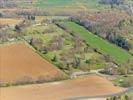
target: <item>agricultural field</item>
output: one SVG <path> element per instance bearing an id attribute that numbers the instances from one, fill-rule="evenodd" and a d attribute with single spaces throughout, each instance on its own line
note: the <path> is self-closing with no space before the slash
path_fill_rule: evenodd
<path id="1" fill-rule="evenodd" d="M 0 46 L 0 84 L 4 86 L 4 85 L 9 84 L 20 84 L 33 83 L 37 81 L 46 81 L 60 77 L 60 76 L 64 74 L 60 71 L 54 66 L 45 60 L 43 59 L 30 48 L 26 45 L 23 43 L 19 43 L 15 44 Z"/>
<path id="2" fill-rule="evenodd" d="M 0 100 L 132 100 L 133 94 L 133 0 L 0 0 Z"/>
<path id="3" fill-rule="evenodd" d="M 96 9 L 98 9 L 106 7 L 105 5 L 101 5 L 99 4 L 99 0 L 51 0 L 53 1 L 47 0 L 32 0 L 32 2 L 29 1 L 29 2 L 25 0 L 18 1 L 14 0 L 13 0 L 17 6 L 25 8 L 31 7 L 29 8 L 33 7 L 46 8 L 52 8 L 50 7 L 59 8 L 66 8 L 64 7 L 68 8 L 71 7 L 73 8 L 82 7 L 80 8 L 84 7 Z"/>
<path id="4" fill-rule="evenodd" d="M 103 6 L 99 4 L 99 0 L 93 0 L 93 3 L 92 0 L 57 0 L 59 1 L 55 0 L 50 1 L 48 0 L 39 0 L 36 2 L 36 6 L 38 7 L 49 8 L 52 6 L 56 8 L 57 7 L 77 7 L 75 6 L 83 8 L 82 7 L 86 8 L 84 7 L 96 9 L 100 8 L 104 7 Z"/>
<path id="5" fill-rule="evenodd" d="M 22 20 L 18 19 L 12 18 L 14 19 L 10 18 L 0 18 L 0 26 L 9 25 L 15 25 L 17 24 Z"/>
<path id="6" fill-rule="evenodd" d="M 86 40 L 86 41 L 91 47 L 95 48 L 102 53 L 106 55 L 109 55 L 113 60 L 114 61 L 118 64 L 121 64 L 126 62 L 131 56 L 129 53 L 117 47 L 116 46 L 109 43 L 101 38 L 100 38 L 97 36 L 89 32 L 84 28 L 73 22 L 65 22 L 61 23 L 61 24 L 65 25 L 67 29 L 75 33 L 76 34 L 78 34 L 82 39 Z"/>
<path id="7" fill-rule="evenodd" d="M 99 0 L 51 0 L 53 1 L 49 0 L 33 0 L 29 1 L 25 0 L 17 1 L 19 0 L 15 1 L 17 0 L 12 0 L 13 2 L 14 3 L 9 6 L 13 6 L 11 8 L 28 9 L 40 9 L 47 12 L 52 12 L 52 14 L 59 13 L 65 14 L 65 13 L 69 14 L 73 14 L 78 12 L 87 11 L 96 11 L 110 9 L 110 6 L 108 5 L 99 4 Z M 4 5 L 7 6 L 9 5 Z"/>
<path id="8" fill-rule="evenodd" d="M 108 81 L 104 78 L 98 76 L 92 75 L 93 76 L 78 78 L 76 79 L 63 81 L 43 84 L 38 85 L 24 86 L 16 87 L 4 88 L 0 88 L 1 94 L 1 99 L 4 100 L 30 100 L 28 99 L 35 100 L 41 100 L 45 98 L 45 99 L 50 100 L 59 100 L 70 99 L 78 97 L 82 97 L 95 96 L 105 95 L 112 94 L 120 92 L 124 90 L 123 88 L 113 86 L 113 84 Z M 39 95 L 34 95 L 37 94 Z"/>

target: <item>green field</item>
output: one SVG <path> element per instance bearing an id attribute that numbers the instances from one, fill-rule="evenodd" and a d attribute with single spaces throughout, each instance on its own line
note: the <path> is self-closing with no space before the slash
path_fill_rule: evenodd
<path id="1" fill-rule="evenodd" d="M 64 24 L 66 28 L 67 28 L 73 32 L 79 35 L 80 35 L 80 37 L 86 41 L 91 47 L 95 48 L 103 54 L 109 55 L 113 60 L 115 62 L 118 64 L 122 64 L 126 62 L 131 56 L 128 52 L 123 50 L 123 49 L 120 48 L 115 46 L 116 45 L 111 44 L 99 37 L 89 32 L 84 28 L 73 22 L 62 22 L 62 24 Z"/>
<path id="2" fill-rule="evenodd" d="M 36 7 L 44 8 L 55 7 L 53 8 L 63 7 L 63 8 L 67 7 L 70 8 L 68 7 L 78 8 L 79 7 L 85 9 L 89 9 L 87 8 L 91 9 L 89 8 L 96 9 L 100 9 L 105 7 L 107 6 L 99 4 L 99 0 L 38 0 L 35 4 Z"/>
<path id="3" fill-rule="evenodd" d="M 74 0 L 38 0 L 36 4 L 37 6 L 42 7 L 48 7 L 55 6 L 53 7 L 58 6 L 62 6 L 71 5 L 69 4 L 73 3 Z"/>
<path id="4" fill-rule="evenodd" d="M 92 6 L 96 6 L 98 4 L 98 0 L 38 0 L 36 3 L 37 4 L 37 6 L 40 6 L 40 7 L 51 7 L 51 6 L 58 7 L 58 6 L 71 6 L 71 5 L 74 5 L 75 6 L 79 4 L 87 4 Z M 75 4 L 76 4 L 76 5 Z"/>
<path id="5" fill-rule="evenodd" d="M 73 10 L 82 10 L 84 9 L 89 10 L 91 9 L 96 10 L 105 9 L 109 6 L 107 5 L 105 5 L 99 4 L 99 0 L 33 0 L 32 4 L 28 3 L 25 3 L 23 0 L 17 3 L 18 6 L 24 8 L 22 7 L 26 8 L 24 7 L 28 8 L 31 7 L 29 8 L 33 7 L 34 9 L 34 7 L 38 8 L 42 8 L 48 11 L 52 9 L 52 11 L 61 11 L 59 10 L 64 11 L 69 10 L 70 12 L 73 8 Z M 61 9 L 62 8 L 64 9 Z"/>

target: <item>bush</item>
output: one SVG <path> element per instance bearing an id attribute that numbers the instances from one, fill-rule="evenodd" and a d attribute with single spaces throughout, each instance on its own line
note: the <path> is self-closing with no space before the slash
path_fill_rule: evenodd
<path id="1" fill-rule="evenodd" d="M 132 77 L 128 77 L 123 83 L 122 86 L 125 87 L 133 87 L 133 78 Z"/>
<path id="2" fill-rule="evenodd" d="M 56 62 L 57 60 L 57 56 L 55 55 L 51 60 L 51 61 Z"/>
<path id="3" fill-rule="evenodd" d="M 118 73 L 122 75 L 126 75 L 127 73 L 127 68 L 122 66 L 121 65 L 118 69 Z"/>
<path id="4" fill-rule="evenodd" d="M 1 12 L 0 15 L 1 18 L 3 16 Z"/>

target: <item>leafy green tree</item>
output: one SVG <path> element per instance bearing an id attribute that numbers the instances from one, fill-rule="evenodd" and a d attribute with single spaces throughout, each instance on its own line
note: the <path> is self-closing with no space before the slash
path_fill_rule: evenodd
<path id="1" fill-rule="evenodd" d="M 128 95 L 125 95 L 125 100 L 129 100 L 129 99 Z"/>
<path id="2" fill-rule="evenodd" d="M 0 15 L 1 18 L 3 16 L 1 12 Z"/>
<path id="3" fill-rule="evenodd" d="M 56 62 L 57 60 L 57 56 L 55 55 L 51 60 L 51 61 Z"/>

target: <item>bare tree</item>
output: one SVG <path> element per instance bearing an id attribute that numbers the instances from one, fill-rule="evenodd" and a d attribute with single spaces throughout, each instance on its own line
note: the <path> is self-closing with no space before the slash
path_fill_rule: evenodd
<path id="1" fill-rule="evenodd" d="M 49 45 L 49 50 L 60 50 L 61 49 L 63 45 L 63 41 L 61 37 L 62 36 L 54 36 L 50 42 L 49 44 L 50 46 Z"/>

